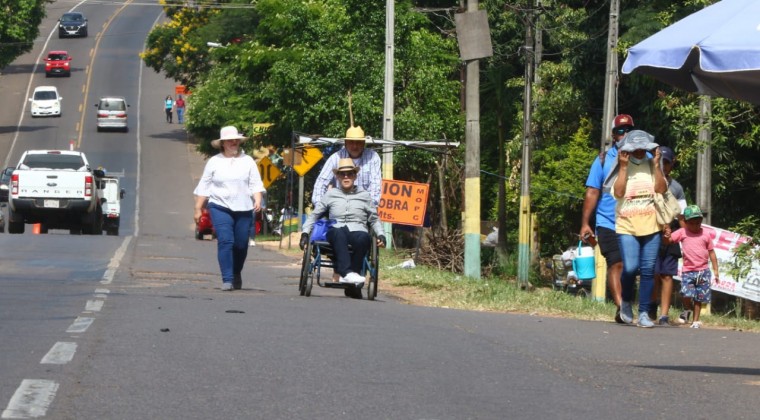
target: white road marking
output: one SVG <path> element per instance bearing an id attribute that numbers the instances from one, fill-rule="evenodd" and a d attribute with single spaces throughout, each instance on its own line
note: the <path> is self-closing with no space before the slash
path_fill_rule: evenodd
<path id="1" fill-rule="evenodd" d="M 110 291 L 109 289 L 101 288 L 97 288 L 94 293 L 99 294 L 101 294 L 106 295 L 110 293 Z"/>
<path id="2" fill-rule="evenodd" d="M 48 380 L 40 380 L 24 379 L 21 384 L 12 397 L 7 407 L 2 413 L 1 419 L 24 419 L 42 417 L 46 415 L 48 409 L 52 403 L 59 386 L 56 382 Z"/>
<path id="3" fill-rule="evenodd" d="M 81 333 L 87 330 L 94 320 L 94 318 L 86 317 L 77 317 L 74 322 L 70 325 L 66 331 L 68 333 Z"/>
<path id="4" fill-rule="evenodd" d="M 110 284 L 113 280 L 115 274 L 125 253 L 132 236 L 126 236 L 120 247 L 119 247 L 110 261 L 108 267 L 103 276 L 103 280 L 101 280 L 100 284 Z"/>
<path id="5" fill-rule="evenodd" d="M 87 300 L 86 304 L 85 311 L 94 312 L 98 312 L 102 309 L 104 302 L 103 300 Z"/>
<path id="6" fill-rule="evenodd" d="M 43 358 L 40 363 L 43 364 L 66 364 L 72 360 L 77 348 L 77 343 L 73 342 L 57 342 Z"/>

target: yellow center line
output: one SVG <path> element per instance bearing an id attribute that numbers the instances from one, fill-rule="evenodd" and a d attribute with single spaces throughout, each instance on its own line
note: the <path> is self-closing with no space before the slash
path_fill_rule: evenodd
<path id="1" fill-rule="evenodd" d="M 83 89 L 84 95 L 83 95 L 85 103 L 87 100 L 91 81 L 92 73 L 90 70 L 93 68 L 94 62 L 100 42 L 107 29 L 111 23 L 133 0 L 128 0 L 103 24 L 102 31 L 96 34 L 96 42 L 94 47 L 90 52 L 90 61 L 86 68 L 87 77 Z M 83 103 L 80 120 L 77 126 L 78 136 L 76 144 L 76 149 L 81 149 L 84 127 L 84 122 L 87 106 Z"/>

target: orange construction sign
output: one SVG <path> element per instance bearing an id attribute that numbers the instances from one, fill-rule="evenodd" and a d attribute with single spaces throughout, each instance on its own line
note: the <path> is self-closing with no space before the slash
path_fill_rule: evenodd
<path id="1" fill-rule="evenodd" d="M 423 226 L 425 212 L 428 198 L 429 184 L 416 183 L 384 179 L 382 182 L 382 192 L 380 202 L 378 206 L 378 213 L 381 221 L 391 223 L 416 226 Z"/>

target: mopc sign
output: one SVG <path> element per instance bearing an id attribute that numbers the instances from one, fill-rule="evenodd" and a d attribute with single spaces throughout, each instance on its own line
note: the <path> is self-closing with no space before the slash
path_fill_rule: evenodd
<path id="1" fill-rule="evenodd" d="M 378 206 L 378 213 L 381 221 L 391 223 L 418 226 L 423 226 L 424 217 L 428 196 L 429 186 L 425 184 L 383 179 L 382 185 L 382 192 L 380 202 Z"/>

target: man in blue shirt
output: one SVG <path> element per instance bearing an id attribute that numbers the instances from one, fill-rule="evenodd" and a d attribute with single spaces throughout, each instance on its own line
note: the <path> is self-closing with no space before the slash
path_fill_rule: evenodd
<path id="1" fill-rule="evenodd" d="M 632 117 L 626 114 L 620 114 L 615 117 L 613 122 L 612 135 L 613 144 L 604 154 L 600 154 L 592 163 L 586 183 L 586 190 L 582 213 L 582 220 L 580 233 L 582 240 L 594 246 L 598 243 L 602 254 L 605 258 L 607 265 L 607 282 L 610 294 L 617 307 L 615 321 L 619 323 L 631 323 L 633 319 L 630 302 L 626 302 L 626 308 L 621 315 L 621 307 L 624 303 L 621 296 L 621 278 L 623 267 L 622 258 L 615 230 L 615 209 L 617 202 L 610 191 L 603 191 L 604 180 L 613 168 L 617 160 L 618 150 L 618 142 L 635 126 Z M 595 212 L 596 232 L 590 226 L 591 215 Z"/>

